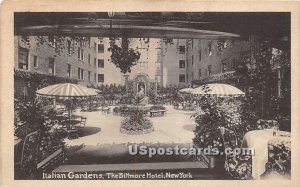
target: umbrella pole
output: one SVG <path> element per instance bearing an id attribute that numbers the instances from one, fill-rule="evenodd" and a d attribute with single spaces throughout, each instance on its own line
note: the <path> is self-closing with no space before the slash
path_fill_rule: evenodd
<path id="1" fill-rule="evenodd" d="M 69 121 L 71 121 L 71 115 L 72 105 L 72 101 L 70 102 L 69 115 L 68 113 L 69 117 Z"/>

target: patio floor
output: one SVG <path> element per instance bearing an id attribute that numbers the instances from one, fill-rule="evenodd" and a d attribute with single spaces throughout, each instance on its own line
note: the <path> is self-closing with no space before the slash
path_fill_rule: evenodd
<path id="1" fill-rule="evenodd" d="M 111 144 L 136 143 L 191 143 L 194 136 L 193 130 L 196 124 L 194 120 L 190 118 L 192 111 L 188 111 L 176 110 L 171 107 L 173 106 L 166 106 L 167 111 L 165 116 L 158 117 L 154 117 L 150 118 L 153 124 L 154 128 L 154 132 L 148 134 L 138 135 L 130 135 L 121 133 L 120 130 L 121 122 L 124 117 L 113 115 L 115 114 L 104 114 L 100 111 L 92 112 L 75 112 L 76 115 L 86 116 L 87 118 L 86 126 L 81 130 L 79 139 L 66 140 L 66 145 L 69 146 L 83 145 L 88 146 L 95 146 Z"/>

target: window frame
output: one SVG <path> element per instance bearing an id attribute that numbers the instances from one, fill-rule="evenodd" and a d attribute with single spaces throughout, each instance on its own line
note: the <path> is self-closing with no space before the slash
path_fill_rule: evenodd
<path id="1" fill-rule="evenodd" d="M 70 79 L 71 75 L 72 69 L 71 67 L 71 64 L 67 64 L 67 75 Z"/>
<path id="2" fill-rule="evenodd" d="M 97 52 L 102 54 L 103 53 L 104 53 L 104 44 L 98 44 L 98 48 Z M 102 46 L 103 46 L 103 47 L 99 47 Z"/>
<path id="3" fill-rule="evenodd" d="M 179 83 L 185 83 L 186 81 L 186 75 L 184 74 L 179 74 Z M 182 80 L 183 80 L 183 81 L 182 82 Z"/>
<path id="4" fill-rule="evenodd" d="M 103 69 L 105 65 L 104 64 L 104 59 L 98 59 L 98 63 L 97 66 L 98 64 L 97 68 Z M 102 66 L 100 66 L 98 65 L 102 64 Z M 100 64 L 100 62 L 101 62 L 101 63 Z"/>
<path id="5" fill-rule="evenodd" d="M 186 54 L 186 46 L 182 45 L 184 46 L 180 46 L 178 47 L 179 53 L 180 54 Z M 182 49 L 183 49 L 183 50 L 182 51 Z"/>
<path id="6" fill-rule="evenodd" d="M 88 63 L 91 67 L 91 55 L 92 54 L 88 53 Z"/>
<path id="7" fill-rule="evenodd" d="M 186 68 L 186 61 L 182 59 L 180 60 L 179 61 L 179 68 Z M 180 66 L 183 64 L 181 64 L 183 61 L 184 66 Z"/>
<path id="8" fill-rule="evenodd" d="M 29 70 L 29 49 L 21 47 L 19 47 L 18 54 L 18 68 L 24 70 Z M 24 52 L 26 57 L 26 63 L 21 63 L 20 63 L 20 52 Z M 27 68 L 24 68 L 24 64 L 26 67 Z M 22 64 L 22 68 L 21 65 L 21 64 Z"/>
<path id="9" fill-rule="evenodd" d="M 37 55 L 33 55 L 33 68 L 38 68 L 38 56 Z"/>
<path id="10" fill-rule="evenodd" d="M 104 74 L 98 74 L 98 83 L 104 83 Z M 103 79 L 100 79 L 100 76 L 103 76 Z M 101 80 L 101 81 L 100 82 L 100 80 Z"/>
<path id="11" fill-rule="evenodd" d="M 207 72 L 208 72 L 208 76 L 210 76 L 212 73 L 212 66 L 210 65 L 208 65 Z"/>
<path id="12" fill-rule="evenodd" d="M 56 71 L 55 73 L 55 59 L 51 57 L 47 58 L 49 59 L 48 68 L 48 72 L 49 74 L 54 75 L 55 75 Z M 53 63 L 53 67 L 50 67 L 50 63 Z M 49 68 L 52 68 L 52 72 L 50 73 L 49 71 L 50 69 Z"/>

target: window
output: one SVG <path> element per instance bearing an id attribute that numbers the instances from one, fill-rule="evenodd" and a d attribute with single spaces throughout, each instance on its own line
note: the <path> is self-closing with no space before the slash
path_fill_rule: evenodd
<path id="1" fill-rule="evenodd" d="M 201 55 L 201 48 L 199 51 L 199 61 L 201 61 L 202 55 L 201 57 L 202 53 Z"/>
<path id="2" fill-rule="evenodd" d="M 179 60 L 179 68 L 185 68 L 185 60 Z"/>
<path id="3" fill-rule="evenodd" d="M 192 61 L 191 59 L 192 63 L 192 67 L 194 64 L 194 59 L 192 55 Z"/>
<path id="4" fill-rule="evenodd" d="M 98 74 L 98 82 L 104 82 L 104 74 Z"/>
<path id="5" fill-rule="evenodd" d="M 88 81 L 91 82 L 91 73 L 92 72 L 88 71 Z"/>
<path id="6" fill-rule="evenodd" d="M 90 36 L 88 40 L 89 48 L 91 48 L 92 47 L 91 42 L 91 38 Z"/>
<path id="7" fill-rule="evenodd" d="M 198 77 L 200 80 L 201 76 L 201 69 L 198 69 Z"/>
<path id="8" fill-rule="evenodd" d="M 104 44 L 98 44 L 98 53 L 104 53 Z"/>
<path id="9" fill-rule="evenodd" d="M 179 77 L 179 81 L 180 83 L 184 83 L 185 81 L 185 74 L 180 74 Z"/>
<path id="10" fill-rule="evenodd" d="M 55 69 L 54 58 L 49 58 L 48 73 L 52 74 L 53 76 L 55 73 Z"/>
<path id="11" fill-rule="evenodd" d="M 20 69 L 28 70 L 28 49 L 23 48 L 19 48 L 18 54 L 18 58 L 19 68 Z"/>
<path id="12" fill-rule="evenodd" d="M 192 72 L 191 75 L 191 80 L 194 80 L 194 72 Z"/>
<path id="13" fill-rule="evenodd" d="M 78 68 L 78 79 L 81 79 L 81 68 Z"/>
<path id="14" fill-rule="evenodd" d="M 94 43 L 94 50 L 96 53 L 97 49 L 97 45 L 95 41 Z"/>
<path id="15" fill-rule="evenodd" d="M 83 80 L 84 80 L 84 73 L 83 69 L 79 68 L 78 69 L 78 79 Z"/>
<path id="16" fill-rule="evenodd" d="M 56 46 L 56 39 L 53 37 L 48 37 L 49 44 L 50 46 L 55 48 Z"/>
<path id="17" fill-rule="evenodd" d="M 102 59 L 98 59 L 98 68 L 104 68 L 104 60 Z"/>
<path id="18" fill-rule="evenodd" d="M 92 55 L 88 54 L 88 62 L 90 66 L 91 64 L 91 56 Z"/>
<path id="19" fill-rule="evenodd" d="M 83 49 L 80 47 L 78 47 L 78 59 L 80 60 L 84 60 L 83 53 Z"/>
<path id="20" fill-rule="evenodd" d="M 212 54 L 212 44 L 211 40 L 208 44 L 208 56 L 211 56 Z"/>
<path id="21" fill-rule="evenodd" d="M 71 77 L 71 65 L 69 64 L 67 64 L 67 76 L 70 77 Z"/>
<path id="22" fill-rule="evenodd" d="M 97 75 L 98 74 L 94 73 L 94 82 L 98 81 L 95 79 L 97 79 Z"/>
<path id="23" fill-rule="evenodd" d="M 71 40 L 67 40 L 67 53 L 70 54 L 71 54 Z"/>
<path id="24" fill-rule="evenodd" d="M 36 55 L 34 55 L 33 58 L 33 67 L 36 68 L 38 67 L 38 59 Z"/>
<path id="25" fill-rule="evenodd" d="M 227 68 L 227 65 L 225 60 L 222 60 L 221 63 L 221 73 L 222 73 L 226 72 Z"/>
<path id="26" fill-rule="evenodd" d="M 97 65 L 97 60 L 98 59 L 94 58 L 94 66 L 96 69 Z"/>
<path id="27" fill-rule="evenodd" d="M 185 46 L 179 46 L 179 54 L 185 54 Z"/>
<path id="28" fill-rule="evenodd" d="M 212 72 L 211 67 L 212 69 L 211 65 L 208 65 L 208 76 L 210 76 Z"/>

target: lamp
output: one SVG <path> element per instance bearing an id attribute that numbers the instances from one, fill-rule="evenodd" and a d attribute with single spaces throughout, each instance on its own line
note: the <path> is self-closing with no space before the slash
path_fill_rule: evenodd
<path id="1" fill-rule="evenodd" d="M 108 12 L 108 14 L 109 18 L 110 18 L 114 17 L 115 13 L 116 12 Z M 112 19 L 110 19 L 110 35 L 112 35 Z M 110 36 L 110 38 L 111 38 L 111 37 Z"/>
<path id="2" fill-rule="evenodd" d="M 108 16 L 111 18 L 114 17 L 115 13 L 116 12 L 108 12 Z"/>

